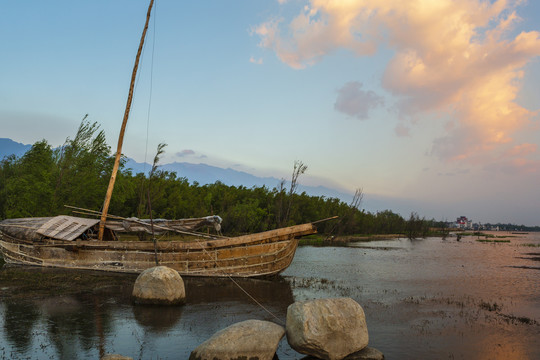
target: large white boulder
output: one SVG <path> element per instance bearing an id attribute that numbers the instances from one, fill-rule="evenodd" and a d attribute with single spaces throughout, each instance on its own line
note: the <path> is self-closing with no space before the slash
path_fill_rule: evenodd
<path id="1" fill-rule="evenodd" d="M 132 295 L 136 304 L 158 304 L 162 305 L 175 304 L 181 304 L 185 302 L 185 289 L 183 280 L 176 270 L 163 266 L 159 266 L 147 269 L 139 275 L 135 282 Z"/>
<path id="2" fill-rule="evenodd" d="M 283 327 L 271 322 L 256 320 L 246 320 L 232 325 L 215 333 L 212 337 L 201 344 L 191 353 L 189 360 L 222 360 L 245 359 L 272 360 L 276 352 L 279 342 L 286 332 Z"/>
<path id="3" fill-rule="evenodd" d="M 287 310 L 286 331 L 288 342 L 293 349 L 300 353 L 327 360 L 340 360 L 353 353 L 360 351 L 368 345 L 368 332 L 364 312 L 361 306 L 351 298 L 332 298 L 300 302 L 296 302 L 290 305 Z"/>

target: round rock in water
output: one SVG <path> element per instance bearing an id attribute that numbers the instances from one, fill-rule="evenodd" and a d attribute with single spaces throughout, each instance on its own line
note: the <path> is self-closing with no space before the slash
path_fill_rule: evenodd
<path id="1" fill-rule="evenodd" d="M 189 360 L 221 360 L 244 359 L 272 360 L 276 352 L 279 342 L 286 332 L 283 327 L 271 322 L 256 320 L 247 320 L 230 326 L 219 331 L 192 351 Z"/>
<path id="2" fill-rule="evenodd" d="M 143 271 L 138 277 L 135 282 L 132 295 L 136 304 L 149 304 L 162 305 L 181 304 L 185 302 L 185 290 L 184 283 L 178 272 L 170 268 L 163 266 L 157 266 Z"/>
<path id="3" fill-rule="evenodd" d="M 287 340 L 292 348 L 300 353 L 326 360 L 340 360 L 351 354 L 364 349 L 368 344 L 369 337 L 364 312 L 361 306 L 351 298 L 333 298 L 293 303 L 288 307 L 286 325 Z"/>

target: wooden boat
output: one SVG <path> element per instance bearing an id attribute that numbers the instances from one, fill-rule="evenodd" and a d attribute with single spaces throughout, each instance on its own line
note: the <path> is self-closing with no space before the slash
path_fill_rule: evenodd
<path id="1" fill-rule="evenodd" d="M 291 263 L 297 247 L 299 237 L 315 233 L 316 229 L 313 223 L 298 225 L 260 233 L 235 237 L 208 236 L 192 232 L 196 227 L 209 221 L 209 218 L 167 221 L 162 222 L 155 220 L 147 221 L 124 219 L 120 222 L 112 220 L 107 214 L 120 161 L 124 133 L 129 116 L 139 61 L 144 42 L 154 0 L 150 0 L 145 23 L 133 69 L 127 102 L 120 132 L 114 165 L 104 202 L 100 220 L 77 217 L 60 216 L 51 218 L 30 218 L 5 220 L 0 223 L 0 248 L 7 263 L 78 269 L 85 269 L 137 273 L 158 264 L 173 268 L 183 275 L 198 276 L 224 276 L 247 277 L 269 275 L 280 273 Z M 117 233 L 125 231 L 142 231 L 153 233 L 163 231 L 185 234 L 191 233 L 193 240 L 158 241 L 122 241 L 118 239 Z"/>
<path id="2" fill-rule="evenodd" d="M 210 236 L 201 234 L 190 240 L 180 240 L 146 241 L 132 240 L 124 241 L 117 239 L 118 233 L 122 232 L 120 222 L 108 221 L 106 225 L 106 238 L 100 242 L 95 235 L 98 230 L 99 220 L 67 216 L 58 216 L 50 218 L 38 218 L 10 219 L 0 222 L 0 248 L 7 263 L 63 268 L 138 273 L 157 264 L 167 266 L 186 276 L 248 277 L 278 274 L 288 267 L 294 256 L 298 243 L 298 238 L 316 232 L 315 225 L 311 223 L 235 237 Z M 183 233 L 189 233 L 189 227 L 182 226 L 182 222 L 204 223 L 204 218 L 199 219 L 175 220 L 173 225 L 159 225 L 159 220 L 154 226 L 161 229 L 184 228 Z"/>

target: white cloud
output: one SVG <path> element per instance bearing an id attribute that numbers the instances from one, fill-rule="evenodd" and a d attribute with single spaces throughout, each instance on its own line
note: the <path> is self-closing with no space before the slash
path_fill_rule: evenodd
<path id="1" fill-rule="evenodd" d="M 186 149 L 176 153 L 176 156 L 179 157 L 185 157 L 195 155 L 195 151 L 194 151 L 190 149 Z"/>

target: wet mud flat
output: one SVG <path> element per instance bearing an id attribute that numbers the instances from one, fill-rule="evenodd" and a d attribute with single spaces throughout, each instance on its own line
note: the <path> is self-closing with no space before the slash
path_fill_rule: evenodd
<path id="1" fill-rule="evenodd" d="M 508 243 L 480 243 L 472 236 L 460 240 L 433 238 L 418 240 L 399 239 L 354 243 L 344 247 L 300 247 L 291 266 L 280 276 L 267 279 L 238 279 L 238 284 L 265 307 L 264 310 L 228 279 L 185 278 L 187 300 L 183 307 L 158 307 L 136 306 L 131 303 L 131 292 L 135 275 L 64 271 L 51 269 L 4 267 L 0 271 L 0 359 L 95 359 L 105 353 L 120 353 L 138 359 L 187 359 L 193 349 L 217 331 L 234 323 L 249 319 L 269 320 L 284 325 L 288 306 L 295 301 L 319 298 L 344 296 L 351 297 L 364 307 L 370 336 L 370 345 L 382 351 L 388 359 L 468 359 L 475 358 L 498 359 L 540 359 L 540 272 L 537 268 L 540 254 L 540 238 L 513 239 Z M 282 339 L 277 352 L 279 359 L 303 359 Z"/>
<path id="2" fill-rule="evenodd" d="M 390 359 L 417 359 L 421 358 L 460 359 L 482 358 L 489 359 L 540 359 L 540 295 L 540 272 L 537 259 L 540 254 L 540 233 L 527 236 L 509 238 L 509 243 L 480 243 L 477 237 L 451 238 L 444 240 L 437 238 L 412 240 L 404 239 L 351 243 L 348 248 L 323 248 L 319 254 L 304 248 L 299 250 L 298 259 L 284 274 L 294 273 L 304 275 L 294 279 L 295 298 L 332 295 L 350 296 L 364 306 L 370 335 L 370 345 L 380 350 Z"/>

